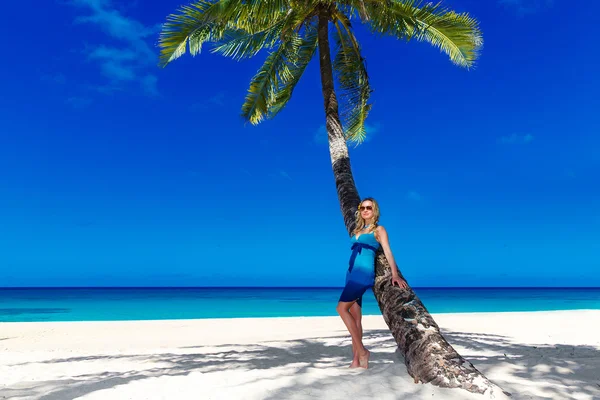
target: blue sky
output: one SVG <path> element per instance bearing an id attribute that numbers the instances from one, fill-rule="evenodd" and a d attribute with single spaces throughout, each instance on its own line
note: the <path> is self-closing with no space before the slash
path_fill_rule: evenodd
<path id="1" fill-rule="evenodd" d="M 240 63 L 205 51 L 195 58 L 187 55 L 163 69 L 157 67 L 157 41 L 161 22 L 180 5 L 180 1 L 50 0 L 34 5 L 23 22 L 21 3 L 5 3 L 0 41 L 5 54 L 0 111 L 0 286 L 183 286 L 342 286 L 350 251 L 337 200 L 324 133 L 324 119 L 317 60 L 313 60 L 287 108 L 275 119 L 254 127 L 241 121 L 240 110 L 250 80 L 266 54 Z M 397 262 L 412 286 L 600 286 L 600 146 L 598 53 L 595 25 L 580 23 L 600 10 L 600 5 L 587 4 L 585 9 L 561 0 L 446 1 L 457 11 L 468 11 L 480 21 L 485 43 L 475 70 L 457 68 L 436 49 L 425 43 L 370 37 L 364 29 L 357 28 L 374 90 L 368 142 L 351 149 L 352 164 L 360 195 L 377 197 Z"/>

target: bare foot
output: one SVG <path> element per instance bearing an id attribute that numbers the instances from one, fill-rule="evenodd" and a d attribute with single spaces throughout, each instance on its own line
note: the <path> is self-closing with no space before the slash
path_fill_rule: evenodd
<path id="1" fill-rule="evenodd" d="M 367 369 L 368 367 L 368 363 L 370 355 L 370 352 L 367 350 L 364 351 L 366 352 L 359 356 L 359 364 L 361 368 L 363 368 Z"/>
<path id="2" fill-rule="evenodd" d="M 360 365 L 359 359 L 353 359 L 351 364 L 350 367 L 351 368 L 358 368 Z"/>

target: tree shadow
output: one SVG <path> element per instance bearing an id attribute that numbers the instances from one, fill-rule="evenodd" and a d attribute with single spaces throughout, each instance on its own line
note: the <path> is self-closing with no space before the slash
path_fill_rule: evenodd
<path id="1" fill-rule="evenodd" d="M 228 373 L 223 391 L 238 399 L 247 390 L 259 389 L 265 400 L 321 398 L 334 399 L 361 398 L 394 399 L 402 397 L 421 398 L 439 395 L 443 398 L 469 398 L 470 394 L 459 389 L 442 389 L 427 385 L 415 385 L 406 370 L 393 338 L 388 330 L 370 330 L 365 332 L 365 343 L 372 353 L 370 369 L 348 369 L 352 357 L 348 335 L 245 344 L 205 345 L 178 348 L 160 353 L 142 354 L 113 354 L 51 359 L 43 362 L 15 364 L 11 367 L 39 364 L 66 372 L 47 381 L 23 382 L 12 387 L 0 387 L 0 398 L 51 400 L 71 399 L 101 390 L 114 388 L 143 380 L 160 379 L 165 388 L 177 381 L 176 391 L 182 384 L 197 393 L 197 398 L 202 398 L 203 390 Z M 514 399 L 533 399 L 600 398 L 598 369 L 600 357 L 600 349 L 589 346 L 528 346 L 516 344 L 504 336 L 451 331 L 444 331 L 444 335 L 452 345 L 462 347 L 460 352 L 490 379 L 507 391 L 512 392 Z M 532 380 L 542 387 L 535 394 L 526 387 Z M 241 374 L 231 375 L 231 371 L 245 371 Z M 178 378 L 195 374 L 184 381 Z M 95 372 L 91 366 L 103 369 Z M 76 375 L 71 371 L 86 371 Z"/>
<path id="2" fill-rule="evenodd" d="M 516 343 L 504 336 L 488 334 L 448 331 L 443 331 L 443 335 L 453 346 L 482 372 L 505 390 L 517 395 L 524 393 L 526 398 L 568 399 L 579 398 L 600 399 L 600 351 L 598 347 L 583 345 L 525 345 Z M 541 386 L 536 397 L 528 397 L 531 391 L 527 387 L 532 381 Z M 509 371 L 501 374 L 500 368 Z"/>
<path id="3" fill-rule="evenodd" d="M 71 399 L 100 390 L 112 388 L 139 380 L 157 377 L 172 376 L 184 376 L 196 372 L 207 374 L 238 369 L 249 371 L 280 369 L 288 369 L 291 377 L 306 375 L 312 369 L 336 369 L 352 375 L 360 372 L 347 368 L 351 360 L 351 350 L 349 338 L 345 335 L 337 337 L 317 338 L 260 343 L 252 345 L 227 344 L 215 346 L 195 346 L 181 347 L 169 352 L 149 354 L 115 354 L 82 356 L 52 359 L 35 363 L 18 363 L 7 366 L 12 368 L 21 367 L 29 367 L 33 364 L 40 364 L 55 367 L 61 364 L 69 364 L 68 371 L 82 370 L 81 366 L 100 361 L 106 370 L 102 372 L 65 376 L 58 379 L 28 383 L 24 382 L 10 387 L 0 387 L 0 398 L 21 399 L 56 400 Z M 382 344 L 382 334 L 378 332 L 366 332 L 364 342 L 377 342 L 378 349 L 372 349 L 371 366 L 394 364 L 397 358 L 393 351 L 381 352 L 381 349 L 395 347 L 392 336 L 387 334 Z M 140 370 L 123 371 L 110 371 L 111 367 L 124 362 L 133 362 Z M 246 381 L 244 385 L 251 385 L 255 381 Z M 260 380 L 268 379 L 264 373 Z"/>

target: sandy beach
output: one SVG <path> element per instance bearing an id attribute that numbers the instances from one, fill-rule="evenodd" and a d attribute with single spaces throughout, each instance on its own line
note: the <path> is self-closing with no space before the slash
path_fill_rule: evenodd
<path id="1" fill-rule="evenodd" d="M 396 350 L 395 343 L 381 316 L 365 316 L 365 344 L 373 353 L 369 370 L 347 368 L 351 360 L 350 340 L 339 317 L 323 317 L 96 322 L 0 323 L 0 399 L 41 399 L 46 400 L 81 399 L 344 399 L 481 399 L 485 397 L 457 389 L 443 389 L 427 384 L 414 384 Z M 572 311 L 505 313 L 441 314 L 434 315 L 445 335 L 461 354 L 515 399 L 600 399 L 600 311 Z"/>

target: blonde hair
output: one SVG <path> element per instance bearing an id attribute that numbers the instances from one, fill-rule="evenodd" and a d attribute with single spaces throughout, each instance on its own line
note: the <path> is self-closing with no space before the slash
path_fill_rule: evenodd
<path id="1" fill-rule="evenodd" d="M 364 229 L 366 225 L 366 221 L 362 217 L 360 210 L 360 206 L 366 201 L 371 201 L 373 208 L 373 220 L 371 224 L 368 229 L 368 233 L 374 231 L 377 227 L 380 215 L 380 212 L 378 204 L 376 200 L 372 198 L 368 197 L 363 199 L 359 204 L 357 211 L 355 212 L 356 220 L 355 224 L 355 228 L 352 235 L 355 235 Z"/>

